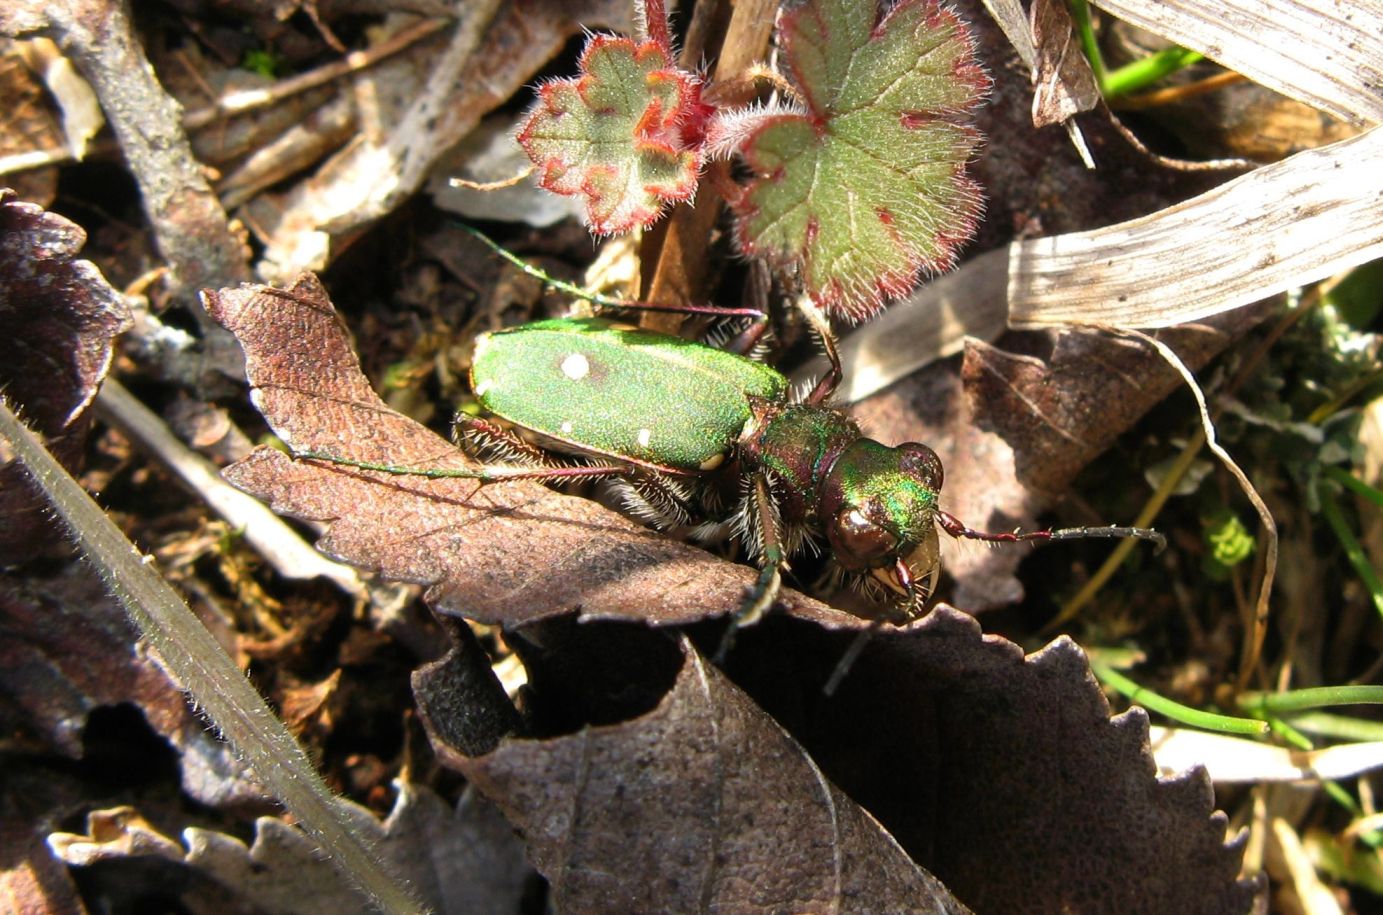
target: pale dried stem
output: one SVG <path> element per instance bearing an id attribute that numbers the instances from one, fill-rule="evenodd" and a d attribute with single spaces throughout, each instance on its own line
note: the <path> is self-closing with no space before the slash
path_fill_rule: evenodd
<path id="1" fill-rule="evenodd" d="M 479 191 L 493 191 L 515 186 L 529 177 L 535 170 L 535 166 L 531 165 L 519 173 L 509 178 L 488 182 L 478 182 L 458 177 L 453 177 L 448 181 L 452 187 L 462 187 Z"/>
<path id="2" fill-rule="evenodd" d="M 1108 332 L 1137 339 L 1156 349 L 1168 364 L 1181 375 L 1196 400 L 1207 447 L 1214 453 L 1239 484 L 1246 497 L 1257 511 L 1263 527 L 1264 559 L 1263 575 L 1256 600 L 1253 624 L 1246 628 L 1237 687 L 1242 692 L 1258 665 L 1267 630 L 1270 596 L 1278 565 L 1279 537 L 1275 521 L 1270 511 L 1245 473 L 1216 439 L 1214 424 L 1202 390 L 1190 370 L 1167 344 L 1138 330 L 1104 327 Z"/>
<path id="3" fill-rule="evenodd" d="M 326 578 L 356 599 L 368 599 L 364 585 L 355 569 L 328 559 L 308 544 L 289 526 L 262 503 L 225 482 L 211 463 L 184 445 L 171 431 L 164 422 L 111 377 L 104 382 L 96 401 L 97 414 L 170 471 L 236 531 L 282 576 L 292 579 Z"/>

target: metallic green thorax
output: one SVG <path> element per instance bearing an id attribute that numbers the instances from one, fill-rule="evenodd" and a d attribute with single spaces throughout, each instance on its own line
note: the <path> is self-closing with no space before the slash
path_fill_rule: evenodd
<path id="1" fill-rule="evenodd" d="M 793 521 L 817 519 L 818 513 L 818 498 L 822 482 L 842 451 L 861 436 L 860 428 L 840 411 L 820 407 L 754 400 L 756 423 L 752 433 L 742 444 L 742 455 L 748 467 L 768 470 L 782 485 L 782 510 L 785 517 Z"/>
<path id="2" fill-rule="evenodd" d="M 938 495 L 942 480 L 940 464 L 930 449 L 912 443 L 894 448 L 863 437 L 858 425 L 839 410 L 821 406 L 772 403 L 755 399 L 756 425 L 741 445 L 741 458 L 747 470 L 764 469 L 780 482 L 780 505 L 785 521 L 805 523 L 825 531 L 835 557 L 844 567 L 858 570 L 885 566 L 933 541 Z"/>
<path id="3" fill-rule="evenodd" d="M 551 319 L 477 337 L 471 373 L 472 389 L 485 410 L 525 428 L 584 451 L 605 454 L 664 469 L 693 472 L 714 468 L 729 454 L 751 416 L 750 397 L 782 402 L 789 387 L 783 375 L 764 365 L 681 338 L 648 332 L 604 319 Z"/>

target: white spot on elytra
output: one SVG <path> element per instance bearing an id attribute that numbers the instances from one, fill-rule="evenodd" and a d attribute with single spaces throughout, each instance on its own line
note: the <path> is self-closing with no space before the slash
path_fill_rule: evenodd
<path id="1" fill-rule="evenodd" d="M 698 468 L 704 471 L 709 471 L 717 468 L 724 462 L 725 454 L 715 454 L 700 463 Z"/>
<path id="2" fill-rule="evenodd" d="M 560 426 L 560 431 L 566 435 L 570 435 L 573 431 L 573 425 L 571 421 L 563 421 Z"/>
<path id="3" fill-rule="evenodd" d="M 482 397 L 493 388 L 493 380 L 487 379 L 476 386 L 474 390 L 474 395 L 477 397 Z"/>
<path id="4" fill-rule="evenodd" d="M 590 366 L 586 357 L 579 353 L 571 353 L 564 358 L 560 366 L 561 370 L 565 376 L 574 381 L 584 378 L 590 372 Z"/>
<path id="5" fill-rule="evenodd" d="M 651 440 L 651 430 L 642 427 L 637 434 L 637 438 L 638 444 L 642 447 L 647 448 Z"/>

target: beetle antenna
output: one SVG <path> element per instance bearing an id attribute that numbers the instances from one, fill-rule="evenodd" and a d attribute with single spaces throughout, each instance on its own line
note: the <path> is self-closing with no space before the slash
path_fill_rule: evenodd
<path id="1" fill-rule="evenodd" d="M 1027 532 L 985 532 L 968 527 L 948 512 L 938 511 L 937 518 L 943 529 L 953 537 L 992 542 L 1050 541 L 1093 538 L 1128 538 L 1146 540 L 1155 544 L 1155 553 L 1160 553 L 1166 546 L 1166 539 L 1164 535 L 1150 528 L 1112 525 L 1088 527 L 1077 527 Z"/>

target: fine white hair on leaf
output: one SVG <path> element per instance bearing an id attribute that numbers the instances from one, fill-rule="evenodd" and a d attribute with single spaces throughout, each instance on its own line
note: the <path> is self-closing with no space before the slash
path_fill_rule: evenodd
<path id="1" fill-rule="evenodd" d="M 707 160 L 725 159 L 738 152 L 754 131 L 763 124 L 783 116 L 807 116 L 808 112 L 800 105 L 789 102 L 772 101 L 717 111 L 708 124 L 704 148 Z"/>

